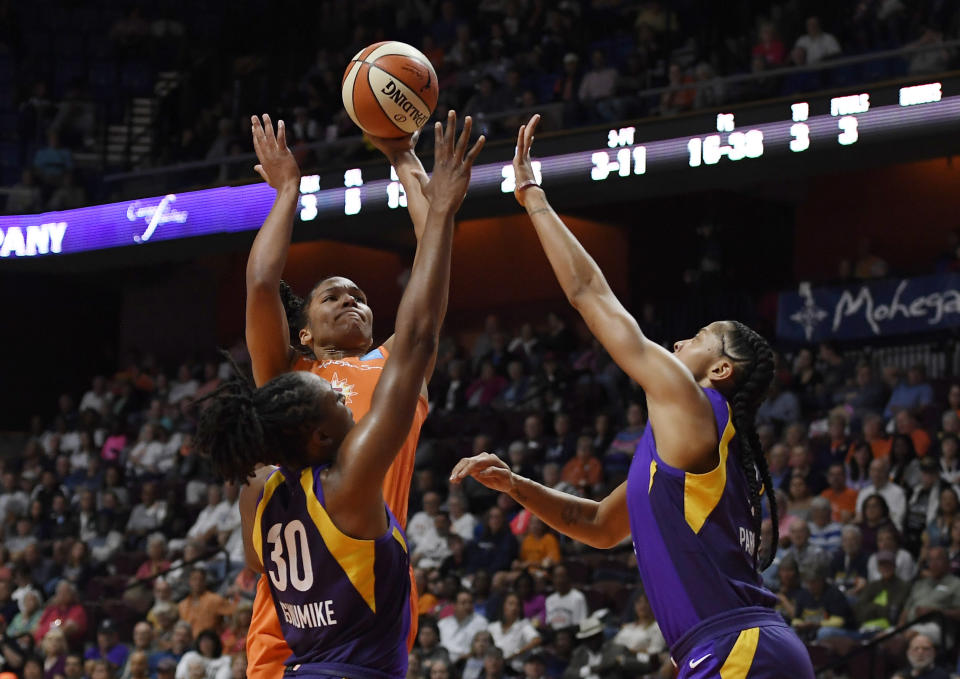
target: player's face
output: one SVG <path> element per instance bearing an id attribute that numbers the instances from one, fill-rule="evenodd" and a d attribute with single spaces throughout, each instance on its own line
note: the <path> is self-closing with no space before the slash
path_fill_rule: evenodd
<path id="1" fill-rule="evenodd" d="M 332 388 L 328 382 L 311 373 L 304 372 L 303 377 L 315 383 L 316 391 L 315 397 L 319 401 L 323 419 L 315 433 L 314 439 L 320 442 L 318 449 L 324 456 L 328 456 L 330 452 L 335 451 L 355 423 L 352 412 L 346 404 L 343 394 Z"/>
<path id="2" fill-rule="evenodd" d="M 326 280 L 312 293 L 307 311 L 307 327 L 299 331 L 302 344 L 314 349 L 330 349 L 344 351 L 364 351 L 372 345 L 372 328 L 373 316 L 364 293 L 354 282 L 342 277 L 334 277 Z"/>
<path id="3" fill-rule="evenodd" d="M 691 372 L 698 382 L 708 377 L 713 381 L 729 379 L 732 375 L 732 364 L 723 354 L 723 332 L 725 328 L 721 322 L 715 322 L 703 328 L 691 338 L 675 342 L 674 347 L 674 354 Z"/>

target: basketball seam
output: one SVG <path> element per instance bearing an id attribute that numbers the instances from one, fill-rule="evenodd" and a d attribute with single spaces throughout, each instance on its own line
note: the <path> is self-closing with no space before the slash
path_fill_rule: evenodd
<path id="1" fill-rule="evenodd" d="M 351 103 L 353 110 L 354 114 L 353 118 L 355 118 L 354 122 L 359 125 L 359 120 L 360 118 L 356 104 L 355 96 L 356 92 L 356 81 L 359 76 L 360 71 L 363 65 L 357 67 L 356 73 L 354 76 L 352 85 L 350 89 L 351 99 Z"/>
<path id="2" fill-rule="evenodd" d="M 421 110 L 425 111 L 430 110 L 426 103 L 414 90 L 414 89 L 404 82 L 397 76 L 391 73 L 385 69 L 380 67 L 375 64 L 370 64 L 370 68 L 375 68 L 391 77 L 391 78 L 399 81 L 405 88 L 409 90 L 414 97 L 416 97 L 422 106 Z M 428 121 L 430 116 L 432 116 L 432 110 L 429 116 L 428 114 Z M 369 76 L 367 79 L 369 84 Z"/>
<path id="3" fill-rule="evenodd" d="M 370 89 L 373 100 L 375 101 L 389 123 L 394 126 L 398 130 L 407 134 L 406 131 L 398 126 L 390 115 L 383 107 L 369 79 L 369 68 L 368 70 L 368 74 L 365 80 L 368 87 Z M 374 64 L 368 64 L 372 68 Z"/>

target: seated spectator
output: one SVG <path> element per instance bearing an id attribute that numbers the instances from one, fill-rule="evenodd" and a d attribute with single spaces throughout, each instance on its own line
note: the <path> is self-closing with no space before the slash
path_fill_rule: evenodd
<path id="1" fill-rule="evenodd" d="M 459 535 L 466 541 L 472 540 L 475 533 L 477 522 L 476 518 L 468 510 L 466 499 L 462 493 L 455 491 L 451 491 L 447 503 L 452 532 Z"/>
<path id="2" fill-rule="evenodd" d="M 482 630 L 475 633 L 472 643 L 470 654 L 466 659 L 461 675 L 461 679 L 478 679 L 482 674 L 484 670 L 484 661 L 487 651 L 494 646 L 492 636 L 488 630 Z"/>
<path id="3" fill-rule="evenodd" d="M 514 564 L 514 569 L 528 570 L 538 575 L 544 575 L 562 560 L 558 541 L 555 535 L 549 530 L 544 522 L 535 516 L 531 516 L 528 531 L 521 543 L 518 560 Z"/>
<path id="4" fill-rule="evenodd" d="M 185 653 L 177 665 L 175 677 L 179 679 L 193 679 L 193 667 L 198 665 L 205 671 L 199 675 L 216 679 L 231 679 L 231 657 L 223 654 L 222 645 L 218 635 L 213 629 L 204 629 L 196 637 L 196 650 L 190 650 Z"/>
<path id="5" fill-rule="evenodd" d="M 785 551 L 784 557 L 789 554 L 796 558 L 800 572 L 808 572 L 816 565 L 826 565 L 829 561 L 829 555 L 822 549 L 811 542 L 810 537 L 810 525 L 805 521 L 796 521 L 791 525 L 789 533 L 790 545 Z"/>
<path id="6" fill-rule="evenodd" d="M 467 656 L 470 652 L 472 642 L 476 633 L 487 629 L 488 623 L 487 619 L 474 611 L 474 599 L 472 593 L 468 590 L 462 589 L 457 594 L 453 614 L 439 621 L 438 628 L 440 635 L 440 643 L 447 651 L 452 662 L 456 663 Z"/>
<path id="7" fill-rule="evenodd" d="M 578 644 L 574 650 L 567 668 L 563 675 L 563 679 L 589 679 L 602 676 L 601 667 L 603 657 L 601 652 L 604 645 L 604 624 L 598 619 L 591 616 L 580 621 L 576 637 Z"/>
<path id="8" fill-rule="evenodd" d="M 554 567 L 552 577 L 554 591 L 545 601 L 546 625 L 555 630 L 577 626 L 588 616 L 589 612 L 585 596 L 579 590 L 572 587 L 568 571 L 565 565 L 559 564 Z"/>
<path id="9" fill-rule="evenodd" d="M 603 480 L 601 463 L 594 455 L 591 436 L 583 435 L 578 438 L 575 456 L 564 465 L 561 476 L 563 481 L 578 489 L 581 494 L 586 496 L 595 491 Z"/>
<path id="10" fill-rule="evenodd" d="M 514 590 L 520 598 L 523 609 L 523 617 L 530 620 L 538 629 L 545 624 L 546 617 L 545 612 L 545 596 L 535 590 L 534 579 L 529 573 L 521 573 L 514 582 Z"/>
<path id="11" fill-rule="evenodd" d="M 890 397 L 884 411 L 884 416 L 890 418 L 905 410 L 916 412 L 933 403 L 933 389 L 926 379 L 926 368 L 921 364 L 914 364 L 907 372 L 907 379 L 897 384 Z"/>
<path id="12" fill-rule="evenodd" d="M 517 554 L 517 542 L 505 520 L 503 510 L 496 506 L 488 510 L 486 523 L 474 541 L 467 546 L 466 555 L 466 573 L 474 573 L 482 568 L 492 573 L 509 570 Z"/>
<path id="13" fill-rule="evenodd" d="M 133 644 L 130 648 L 130 654 L 128 657 L 127 663 L 120 673 L 121 679 L 128 679 L 131 674 L 131 665 L 134 664 L 134 659 L 137 654 L 143 654 L 143 659 L 148 675 L 156 674 L 156 666 L 151 666 L 150 657 L 159 650 L 154 638 L 154 631 L 152 626 L 149 622 L 141 621 L 134 625 L 132 633 Z"/>
<path id="14" fill-rule="evenodd" d="M 858 491 L 870 484 L 869 467 L 874 458 L 870 444 L 863 440 L 852 443 L 851 453 L 845 466 L 846 470 L 846 485 L 854 491 Z M 855 510 L 856 503 L 853 504 Z"/>
<path id="15" fill-rule="evenodd" d="M 150 533 L 162 530 L 168 519 L 168 509 L 166 501 L 157 498 L 157 487 L 155 483 L 147 481 L 141 488 L 141 502 L 133 508 L 126 526 L 126 534 L 131 537 L 141 539 Z"/>
<path id="16" fill-rule="evenodd" d="M 896 557 L 893 552 L 882 551 L 875 553 L 875 561 L 879 576 L 864 587 L 854 603 L 854 615 L 857 627 L 862 633 L 873 633 L 882 631 L 892 628 L 898 619 L 910 592 L 910 582 L 899 578 L 896 571 Z"/>
<path id="17" fill-rule="evenodd" d="M 786 56 L 786 50 L 784 44 L 780 39 L 773 23 L 766 21 L 760 25 L 759 34 L 759 41 L 752 49 L 752 55 L 761 57 L 767 67 L 775 67 L 780 66 L 784 63 Z"/>
<path id="18" fill-rule="evenodd" d="M 943 481 L 948 484 L 957 484 L 960 480 L 960 440 L 954 435 L 945 435 L 940 442 L 939 474 Z"/>
<path id="19" fill-rule="evenodd" d="M 836 629 L 848 629 L 852 621 L 852 611 L 846 597 L 834 586 L 826 581 L 827 569 L 825 564 L 816 564 L 803 574 L 803 586 L 795 597 L 795 617 L 790 623 L 801 637 L 807 639 L 821 639 L 831 637 Z"/>
<path id="20" fill-rule="evenodd" d="M 38 173 L 43 183 L 53 186 L 59 185 L 64 174 L 73 169 L 73 158 L 71 150 L 61 147 L 58 131 L 50 130 L 47 134 L 47 144 L 36 151 L 33 160 L 33 166 Z"/>
<path id="21" fill-rule="evenodd" d="M 897 624 L 903 625 L 920 616 L 932 611 L 941 611 L 949 615 L 960 608 L 960 579 L 950 574 L 946 550 L 940 546 L 930 549 L 928 557 L 928 575 L 919 579 L 914 583 Z M 943 639 L 942 630 L 936 621 L 917 623 L 911 627 L 910 631 L 926 635 L 938 643 Z"/>
<path id="22" fill-rule="evenodd" d="M 146 652 L 138 650 L 131 652 L 124 672 L 120 675 L 120 679 L 151 679 L 148 656 Z"/>
<path id="23" fill-rule="evenodd" d="M 906 582 L 911 582 L 916 574 L 916 563 L 911 554 L 900 546 L 898 532 L 891 526 L 885 526 L 877 531 L 877 552 L 888 552 L 895 555 L 895 564 L 897 577 Z M 868 561 L 868 581 L 872 582 L 881 578 L 877 563 L 877 556 L 875 552 Z"/>
<path id="24" fill-rule="evenodd" d="M 668 81 L 667 85 L 670 89 L 662 94 L 660 100 L 660 115 L 671 115 L 690 110 L 693 106 L 696 95 L 696 90 L 685 86 L 692 82 L 692 78 L 686 75 L 682 67 L 677 63 L 671 63 L 668 70 Z"/>
<path id="25" fill-rule="evenodd" d="M 484 657 L 484 666 L 483 671 L 480 676 L 480 679 L 507 679 L 506 669 L 506 665 L 503 652 L 495 646 L 491 646 L 487 651 Z"/>
<path id="26" fill-rule="evenodd" d="M 845 468 L 843 463 L 834 463 L 827 469 L 827 479 L 828 487 L 821 493 L 821 497 L 826 498 L 831 507 L 831 519 L 836 522 L 845 523 L 851 520 L 855 516 L 856 508 L 857 491 L 847 485 Z"/>
<path id="27" fill-rule="evenodd" d="M 61 568 L 61 576 L 76 586 L 80 592 L 84 590 L 94 573 L 94 569 L 88 545 L 81 540 L 76 540 L 69 548 L 68 556 Z"/>
<path id="28" fill-rule="evenodd" d="M 507 386 L 507 379 L 495 373 L 493 364 L 489 361 L 483 361 L 479 375 L 470 385 L 465 392 L 466 404 L 469 408 L 487 408 L 502 393 Z"/>
<path id="29" fill-rule="evenodd" d="M 883 417 L 877 414 L 872 413 L 864 417 L 862 428 L 865 441 L 869 443 L 871 449 L 872 457 L 876 459 L 889 458 L 892 443 L 891 439 L 885 434 Z"/>
<path id="30" fill-rule="evenodd" d="M 907 658 L 910 669 L 900 671 L 892 675 L 891 679 L 949 679 L 950 673 L 946 670 L 937 666 L 937 661 L 936 643 L 933 638 L 920 632 L 911 639 L 907 649 Z"/>
<path id="31" fill-rule="evenodd" d="M 204 545 L 209 545 L 216 540 L 222 525 L 226 523 L 234 508 L 231 503 L 224 501 L 220 483 L 210 483 L 207 488 L 207 503 L 200 512 L 195 521 L 187 532 L 185 540 L 176 540 L 171 543 L 171 549 L 180 549 L 186 541 L 192 540 Z"/>
<path id="32" fill-rule="evenodd" d="M 605 474 L 611 479 L 616 478 L 621 481 L 625 479 L 636 448 L 645 431 L 645 424 L 641 405 L 632 402 L 628 407 L 626 413 L 626 427 L 618 432 L 603 457 L 603 466 Z M 619 485 L 619 482 L 611 480 L 610 485 Z"/>
<path id="33" fill-rule="evenodd" d="M 867 584 L 867 566 L 870 555 L 862 550 L 862 535 L 860 529 L 854 525 L 845 525 L 842 530 L 841 547 L 833 556 L 830 565 L 829 574 L 838 588 L 849 596 L 858 594 Z"/>
<path id="34" fill-rule="evenodd" d="M 129 654 L 129 649 L 126 645 L 119 642 L 117 627 L 108 617 L 97 627 L 96 644 L 87 649 L 84 655 L 85 665 L 89 674 L 92 670 L 93 662 L 99 660 L 107 660 L 113 667 L 120 668 L 126 665 Z"/>
<path id="35" fill-rule="evenodd" d="M 433 533 L 429 533 L 416 545 L 416 551 L 411 555 L 411 560 L 415 565 L 425 568 L 433 568 L 438 567 L 452 554 L 449 545 L 449 541 L 451 534 L 451 528 L 449 516 L 441 511 L 434 518 L 435 529 Z"/>
<path id="36" fill-rule="evenodd" d="M 33 635 L 43 614 L 41 594 L 31 587 L 20 596 L 19 609 L 7 627 L 6 634 L 11 638 L 16 638 L 25 634 Z"/>
<path id="37" fill-rule="evenodd" d="M 880 529 L 889 526 L 896 527 L 891 518 L 889 509 L 883 496 L 878 494 L 873 494 L 867 498 L 863 505 L 861 522 L 858 524 L 862 535 L 864 551 L 871 554 L 877 550 L 877 534 Z"/>
<path id="38" fill-rule="evenodd" d="M 836 394 L 835 402 L 853 408 L 853 413 L 856 418 L 861 418 L 867 413 L 880 411 L 885 406 L 883 387 L 875 378 L 871 365 L 864 361 L 858 365 L 856 371 L 855 384 L 847 389 Z"/>
<path id="39" fill-rule="evenodd" d="M 905 494 L 901 487 L 890 482 L 890 467 L 887 459 L 874 459 L 870 464 L 869 472 L 871 483 L 861 489 L 858 494 L 857 503 L 857 515 L 863 518 L 863 507 L 867 499 L 876 494 L 882 496 L 889 510 L 890 518 L 899 530 L 902 526 L 906 511 L 906 499 Z"/>
<path id="40" fill-rule="evenodd" d="M 176 379 L 170 383 L 169 392 L 167 396 L 167 402 L 171 404 L 178 404 L 183 398 L 195 397 L 200 386 L 197 380 L 193 378 L 189 366 L 185 364 L 179 366 Z"/>
<path id="41" fill-rule="evenodd" d="M 936 520 L 939 507 L 942 485 L 938 474 L 939 466 L 936 461 L 930 458 L 925 458 L 919 463 L 920 475 L 919 483 L 914 486 L 907 504 L 907 510 L 904 533 L 906 537 L 905 544 L 912 552 L 916 553 L 920 547 L 922 536 L 928 525 Z"/>
<path id="42" fill-rule="evenodd" d="M 638 590 L 634 596 L 633 607 L 635 618 L 632 622 L 625 622 L 611 641 L 629 652 L 633 657 L 627 656 L 622 661 L 625 671 L 635 674 L 639 672 L 650 671 L 639 667 L 627 669 L 626 665 L 630 660 L 648 666 L 658 667 L 661 660 L 666 661 L 666 657 L 661 656 L 667 651 L 666 642 L 650 608 L 649 601 L 643 591 Z"/>
<path id="43" fill-rule="evenodd" d="M 818 17 L 812 16 L 806 19 L 806 34 L 802 35 L 796 42 L 795 47 L 802 49 L 806 56 L 806 63 L 811 64 L 818 63 L 830 57 L 840 54 L 842 50 L 838 41 L 832 34 L 823 31 Z"/>
<path id="44" fill-rule="evenodd" d="M 44 659 L 44 679 L 53 679 L 64 674 L 68 649 L 67 641 L 63 630 L 56 628 L 52 628 L 47 633 L 42 641 L 41 648 Z"/>
<path id="45" fill-rule="evenodd" d="M 178 605 L 178 610 L 180 619 L 189 623 L 196 634 L 204 630 L 213 630 L 217 645 L 221 645 L 219 638 L 215 633 L 221 626 L 223 618 L 233 614 L 234 606 L 220 595 L 208 590 L 206 570 L 194 566 L 190 572 L 189 580 L 190 592 Z"/>
<path id="46" fill-rule="evenodd" d="M 790 391 L 785 389 L 779 380 L 774 380 L 766 399 L 761 404 L 758 409 L 757 416 L 758 423 L 769 423 L 777 425 L 784 425 L 797 421 L 800 417 L 800 403 L 796 395 Z"/>
<path id="47" fill-rule="evenodd" d="M 924 540 L 925 545 L 930 547 L 939 546 L 947 546 L 950 540 L 950 533 L 952 525 L 960 515 L 960 502 L 957 489 L 952 486 L 947 486 L 940 491 L 934 519 L 927 525 Z"/>
<path id="48" fill-rule="evenodd" d="M 614 95 L 617 82 L 617 69 L 610 66 L 607 62 L 606 56 L 602 50 L 594 50 L 591 55 L 591 68 L 584 74 L 579 86 L 577 95 L 581 104 L 585 109 L 590 120 L 613 120 L 617 118 L 616 114 L 617 110 L 611 103 L 605 101 Z"/>
<path id="49" fill-rule="evenodd" d="M 531 377 L 525 374 L 523 362 L 517 360 L 513 360 L 508 363 L 507 372 L 509 381 L 501 396 L 502 406 L 507 409 L 530 408 L 530 399 L 534 396 Z"/>
<path id="50" fill-rule="evenodd" d="M 523 617 L 522 605 L 519 597 L 516 593 L 510 592 L 505 595 L 502 602 L 499 620 L 490 624 L 488 629 L 496 646 L 503 652 L 505 661 L 516 672 L 523 672 L 523 660 L 530 651 L 542 643 L 542 639 L 529 620 Z"/>
<path id="51" fill-rule="evenodd" d="M 789 482 L 789 486 L 788 503 L 786 509 L 787 514 L 805 522 L 809 520 L 811 504 L 814 500 L 807 485 L 806 479 L 802 474 L 794 473 Z"/>
<path id="52" fill-rule="evenodd" d="M 842 525 L 831 520 L 831 507 L 829 501 L 821 496 L 813 499 L 810 505 L 810 518 L 808 523 L 811 544 L 821 549 L 829 556 L 841 547 L 842 539 Z"/>
<path id="53" fill-rule="evenodd" d="M 440 635 L 436 621 L 428 617 L 420 620 L 417 641 L 420 652 L 420 662 L 425 672 L 429 673 L 433 664 L 437 662 L 450 663 L 450 657 L 447 649 L 440 645 Z"/>
<path id="54" fill-rule="evenodd" d="M 807 497 L 820 493 L 826 485 L 821 471 L 814 468 L 812 451 L 808 442 L 804 441 L 792 446 L 789 459 L 789 464 L 791 469 L 790 478 L 787 482 L 785 489 L 789 491 L 790 481 L 795 477 L 801 477 L 805 482 Z"/>
<path id="55" fill-rule="evenodd" d="M 930 449 L 932 442 L 931 438 L 927 432 L 920 426 L 914 414 L 907 410 L 900 410 L 895 416 L 896 430 L 898 434 L 907 436 L 912 440 L 915 450 L 916 455 L 920 457 L 926 456 Z"/>
<path id="56" fill-rule="evenodd" d="M 828 430 L 825 445 L 821 446 L 818 452 L 816 466 L 821 470 L 828 470 L 833 463 L 845 463 L 850 450 L 851 440 L 847 432 L 848 426 L 848 419 L 846 413 L 841 409 L 833 409 L 828 418 Z"/>
<path id="57" fill-rule="evenodd" d="M 908 436 L 901 434 L 895 434 L 892 439 L 890 462 L 890 473 L 891 481 L 906 489 L 910 489 L 918 485 L 920 481 L 920 475 L 919 463 L 912 439 Z"/>
<path id="58" fill-rule="evenodd" d="M 52 627 L 59 627 L 66 635 L 69 643 L 76 643 L 85 637 L 88 621 L 86 612 L 83 607 L 78 601 L 77 592 L 74 585 L 62 579 L 57 585 L 54 596 L 44 610 L 34 632 L 34 638 L 38 644 Z"/>
<path id="59" fill-rule="evenodd" d="M 137 442 L 130 451 L 127 462 L 127 471 L 136 477 L 155 476 L 160 473 L 161 468 L 164 464 L 166 455 L 165 446 L 157 434 L 157 426 L 146 422 L 141 428 Z"/>
<path id="60" fill-rule="evenodd" d="M 411 548 L 415 548 L 418 542 L 427 539 L 428 534 L 435 533 L 435 519 L 439 512 L 441 501 L 440 495 L 434 491 L 424 493 L 422 502 L 423 508 L 412 516 L 408 523 L 406 533 L 408 540 L 411 544 Z M 467 539 L 472 539 L 472 535 Z"/>
<path id="61" fill-rule="evenodd" d="M 791 470 L 788 464 L 789 454 L 789 448 L 783 443 L 778 442 L 771 446 L 767 455 L 769 470 L 773 487 L 777 489 L 784 488 L 787 484 L 790 478 Z"/>
<path id="62" fill-rule="evenodd" d="M 67 170 L 63 175 L 60 184 L 52 193 L 47 203 L 47 210 L 52 211 L 58 211 L 78 208 L 84 206 L 87 202 L 87 196 L 83 186 L 78 185 L 75 172 L 72 170 Z M 101 408 L 96 408 L 98 413 Z"/>

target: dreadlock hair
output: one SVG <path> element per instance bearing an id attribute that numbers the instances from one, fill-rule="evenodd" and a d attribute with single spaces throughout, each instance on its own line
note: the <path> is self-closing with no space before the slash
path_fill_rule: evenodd
<path id="1" fill-rule="evenodd" d="M 756 538 L 753 557 L 756 564 L 759 552 L 762 516 L 762 493 L 766 493 L 769 505 L 773 532 L 771 549 L 760 569 L 765 570 L 773 561 L 779 539 L 779 521 L 777 504 L 774 494 L 774 488 L 755 425 L 757 411 L 771 386 L 774 375 L 774 354 L 768 342 L 759 334 L 739 321 L 727 321 L 730 329 L 722 338 L 723 353 L 737 363 L 732 390 L 726 395 L 730 402 L 733 422 L 739 444 L 738 460 L 744 470 L 749 490 Z"/>
<path id="2" fill-rule="evenodd" d="M 304 345 L 300 342 L 299 332 L 308 323 L 307 310 L 317 289 L 333 276 L 322 276 L 312 287 L 306 298 L 299 297 L 285 281 L 280 280 L 279 292 L 284 309 L 288 324 L 290 345 L 299 353 L 311 359 L 316 358 L 311 348 Z"/>
<path id="3" fill-rule="evenodd" d="M 241 484 L 246 483 L 258 464 L 278 464 L 297 469 L 304 467 L 303 452 L 315 426 L 323 420 L 324 414 L 312 390 L 299 373 L 285 373 L 273 379 L 258 389 L 236 370 L 235 375 L 198 403 L 206 405 L 201 410 L 194 439 L 197 450 L 210 459 L 217 474 L 223 478 Z"/>

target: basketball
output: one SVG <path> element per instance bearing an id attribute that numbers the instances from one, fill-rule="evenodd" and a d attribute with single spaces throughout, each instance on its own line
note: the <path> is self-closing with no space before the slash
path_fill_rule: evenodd
<path id="1" fill-rule="evenodd" d="M 347 66 L 342 83 L 342 99 L 348 115 L 364 131 L 374 136 L 389 138 L 401 137 L 417 131 L 428 121 L 436 105 L 439 93 L 436 72 L 427 57 L 417 49 L 405 43 L 396 41 L 384 41 L 368 46 L 356 54 Z"/>

